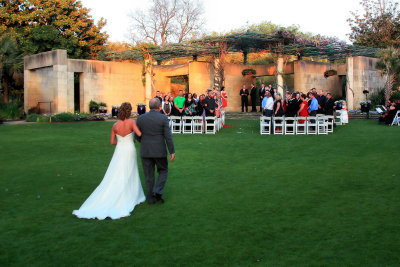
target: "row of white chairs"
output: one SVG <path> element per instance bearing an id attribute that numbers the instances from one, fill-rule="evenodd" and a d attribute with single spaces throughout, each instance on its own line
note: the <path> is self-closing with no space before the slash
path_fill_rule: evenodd
<path id="1" fill-rule="evenodd" d="M 396 114 L 391 124 L 391 126 L 398 125 L 396 126 L 400 126 L 400 111 L 399 109 L 396 113 Z"/>
<path id="2" fill-rule="evenodd" d="M 220 130 L 223 126 L 225 122 L 225 114 L 221 112 L 221 116 L 217 117 L 190 116 L 170 116 L 169 121 L 172 134 L 204 134 L 202 133 L 209 134 L 214 134 Z"/>
<path id="3" fill-rule="evenodd" d="M 272 117 L 260 116 L 260 134 L 265 135 L 275 134 L 276 135 L 316 135 L 332 133 L 334 128 L 335 120 L 334 116 L 328 115 L 320 115 L 322 116 L 302 117 Z"/>

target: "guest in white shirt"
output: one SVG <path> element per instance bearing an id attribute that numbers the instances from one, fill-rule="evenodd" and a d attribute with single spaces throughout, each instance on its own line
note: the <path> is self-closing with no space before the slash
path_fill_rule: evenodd
<path id="1" fill-rule="evenodd" d="M 262 104 L 263 112 L 264 116 L 271 117 L 272 117 L 273 113 L 273 111 L 274 101 L 272 96 L 270 92 L 268 91 L 266 91 L 265 96 L 263 99 Z"/>

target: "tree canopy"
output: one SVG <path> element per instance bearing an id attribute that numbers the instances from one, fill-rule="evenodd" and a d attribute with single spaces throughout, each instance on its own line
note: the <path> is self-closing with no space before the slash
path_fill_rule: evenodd
<path id="1" fill-rule="evenodd" d="M 356 45 L 370 46 L 380 48 L 384 48 L 392 46 L 396 47 L 400 47 L 400 11 L 398 7 L 398 3 L 391 0 L 362 0 L 360 3 L 363 9 L 363 13 L 352 12 L 352 18 L 347 19 L 351 28 L 351 32 L 349 35 L 350 40 Z"/>
<path id="2" fill-rule="evenodd" d="M 133 43 L 150 42 L 155 45 L 165 45 L 169 43 L 181 43 L 198 34 L 201 30 L 204 23 L 203 20 L 203 12 L 204 14 L 202 3 L 200 0 L 152 0 L 151 4 L 147 10 L 137 10 L 130 16 L 133 22 L 131 34 L 132 34 Z"/>
<path id="3" fill-rule="evenodd" d="M 83 7 L 81 1 L 73 0 L 56 0 L 52 1 L 44 0 L 2 0 L 0 3 L 0 35 L 7 33 L 12 33 L 26 54 L 32 54 L 59 48 L 66 49 L 70 57 L 75 58 L 97 58 L 98 54 L 102 49 L 107 40 L 108 35 L 101 31 L 107 22 L 103 18 L 96 24 L 89 13 L 90 9 Z"/>

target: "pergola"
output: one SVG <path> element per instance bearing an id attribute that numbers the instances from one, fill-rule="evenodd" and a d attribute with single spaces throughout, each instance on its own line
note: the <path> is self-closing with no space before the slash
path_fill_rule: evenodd
<path id="1" fill-rule="evenodd" d="M 376 57 L 377 48 L 375 48 L 352 45 L 330 38 L 318 36 L 311 38 L 305 38 L 296 36 L 286 31 L 279 31 L 273 34 L 267 34 L 252 32 L 235 33 L 230 35 L 213 37 L 208 37 L 192 41 L 185 44 L 173 44 L 155 48 L 149 48 L 146 52 L 155 60 L 160 63 L 163 60 L 182 57 L 192 57 L 196 60 L 198 56 L 217 55 L 221 53 L 236 52 L 241 52 L 244 56 L 244 63 L 247 64 L 247 54 L 255 52 L 268 52 L 283 55 L 295 55 L 300 59 L 303 57 L 308 57 L 323 58 L 332 61 L 348 57 L 357 56 Z M 143 60 L 145 57 L 144 52 L 138 49 L 135 49 L 126 51 L 110 53 L 108 58 L 123 60 Z"/>

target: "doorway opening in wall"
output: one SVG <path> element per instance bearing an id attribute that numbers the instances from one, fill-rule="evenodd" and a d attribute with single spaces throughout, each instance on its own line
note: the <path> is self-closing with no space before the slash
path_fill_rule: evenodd
<path id="1" fill-rule="evenodd" d="M 256 86 L 257 88 L 261 88 L 261 84 L 264 83 L 268 88 L 269 84 L 271 84 L 273 88 L 277 88 L 276 76 L 275 75 L 271 76 L 257 76 L 256 79 Z M 283 91 L 285 91 L 289 90 L 290 92 L 294 92 L 294 74 L 284 74 L 283 77 L 284 86 Z"/>
<path id="2" fill-rule="evenodd" d="M 81 109 L 81 102 L 80 91 L 81 93 L 80 86 L 81 88 L 80 81 L 81 73 L 74 73 L 74 111 L 78 113 L 80 113 Z"/>
<path id="3" fill-rule="evenodd" d="M 188 93 L 189 91 L 189 76 L 187 75 L 182 75 L 180 76 L 176 76 L 170 77 L 171 80 L 170 91 L 173 96 L 177 96 L 179 92 L 179 90 L 183 90 L 184 93 Z"/>
<path id="4" fill-rule="evenodd" d="M 347 87 L 346 89 L 347 85 L 347 76 L 345 75 L 340 75 L 339 78 L 339 82 L 341 86 L 341 91 L 340 89 L 341 95 L 342 96 L 338 96 L 338 99 L 346 99 Z"/>

